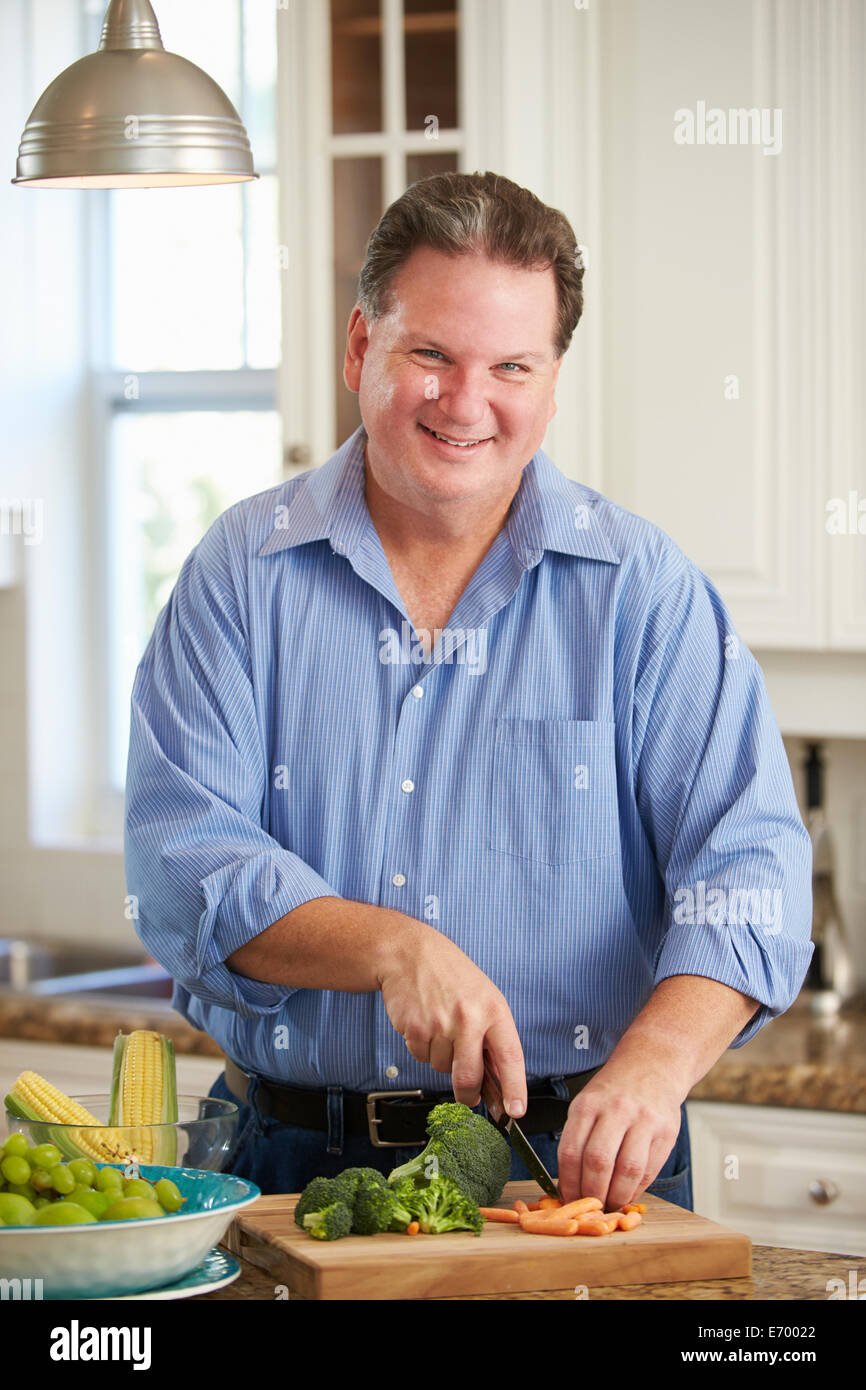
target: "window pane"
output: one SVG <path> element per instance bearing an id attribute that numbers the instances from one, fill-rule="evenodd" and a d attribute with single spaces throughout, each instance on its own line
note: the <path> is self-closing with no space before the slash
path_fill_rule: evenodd
<path id="1" fill-rule="evenodd" d="M 243 366 L 243 247 L 240 185 L 139 190 L 113 190 L 109 193 L 112 249 L 111 298 L 113 313 L 113 365 L 137 371 L 160 370 L 233 369 Z"/>
<path id="2" fill-rule="evenodd" d="M 241 25 L 239 0 L 182 0 L 182 3 L 156 4 L 155 9 L 165 49 L 193 62 L 219 84 L 238 110 L 241 103 L 240 68 L 240 41 Z"/>
<path id="3" fill-rule="evenodd" d="M 276 169 L 276 149 L 277 7 L 272 3 L 263 3 L 259 0 L 246 0 L 244 7 L 244 45 L 245 89 L 243 108 L 241 112 L 252 147 L 256 171 L 262 173 Z"/>
<path id="4" fill-rule="evenodd" d="M 334 134 L 382 131 L 381 21 L 379 0 L 331 0 L 332 68 L 332 126 Z"/>
<path id="5" fill-rule="evenodd" d="M 114 786 L 124 785 L 129 732 L 128 705 L 134 674 L 157 617 L 169 597 L 183 561 L 218 515 L 235 502 L 279 483 L 281 476 L 281 430 L 278 412 L 238 410 L 158 413 L 118 412 L 113 418 L 110 442 L 111 461 L 108 533 L 112 547 L 108 576 L 111 684 L 112 688 L 111 764 Z"/>
<path id="6" fill-rule="evenodd" d="M 458 171 L 459 154 L 455 151 L 432 154 L 408 154 L 407 159 L 406 176 L 408 185 L 416 181 L 441 173 Z"/>
<path id="7" fill-rule="evenodd" d="M 246 272 L 247 308 L 247 364 L 254 368 L 273 368 L 279 364 L 281 345 L 281 324 L 280 315 L 281 295 L 280 262 L 278 252 L 278 190 L 276 177 L 272 175 L 242 186 L 242 194 L 247 204 L 247 249 Z"/>
<path id="8" fill-rule="evenodd" d="M 457 15 L 454 0 L 404 0 L 406 111 L 406 126 L 409 131 L 425 129 L 426 116 L 435 115 L 441 128 L 455 128 L 459 125 L 457 109 Z"/>
<path id="9" fill-rule="evenodd" d="M 382 166 L 380 158 L 359 158 L 334 159 L 335 380 L 336 385 L 337 443 L 342 443 L 361 423 L 357 394 L 347 388 L 343 379 L 348 319 L 357 300 L 358 278 L 363 262 L 367 241 L 383 210 Z"/>

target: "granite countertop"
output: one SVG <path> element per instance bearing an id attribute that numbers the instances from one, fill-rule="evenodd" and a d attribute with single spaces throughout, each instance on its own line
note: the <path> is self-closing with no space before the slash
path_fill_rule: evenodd
<path id="1" fill-rule="evenodd" d="M 739 1049 L 728 1049 L 689 1094 L 689 1100 L 705 1100 L 866 1114 L 866 1008 L 861 1001 L 846 1008 L 833 1020 L 812 1016 L 806 1002 L 797 1001 L 785 1014 L 765 1025 L 755 1037 Z"/>
<path id="2" fill-rule="evenodd" d="M 689 1099 L 810 1109 L 866 1114 L 866 1005 L 862 1001 L 845 1009 L 835 1020 L 812 1017 L 806 1003 L 797 1001 L 787 1013 L 767 1025 L 745 1047 L 726 1051 L 690 1094 Z M 106 999 L 89 996 L 46 998 L 0 991 L 0 1037 L 112 1047 L 116 1032 L 148 1027 L 173 1039 L 177 1053 L 221 1058 L 222 1052 L 212 1039 L 186 1022 L 166 1001 L 125 998 Z"/>
<path id="3" fill-rule="evenodd" d="M 0 990 L 0 1038 L 11 1037 L 36 1041 L 112 1048 L 118 1031 L 128 1032 L 138 1029 L 149 1029 L 160 1033 L 174 1041 L 176 1053 L 221 1057 L 223 1053 L 217 1044 L 205 1033 L 192 1027 L 166 1000 L 116 996 L 111 998 L 80 994 L 50 997 Z"/>
<path id="4" fill-rule="evenodd" d="M 591 1286 L 588 1290 L 589 1300 L 645 1301 L 650 1300 L 693 1301 L 714 1300 L 737 1301 L 826 1301 L 828 1297 L 827 1281 L 832 1278 L 841 1279 L 847 1289 L 854 1256 L 798 1250 L 752 1244 L 752 1275 L 743 1278 L 611 1286 Z M 275 1301 L 277 1287 L 272 1274 L 242 1258 L 240 1275 L 235 1282 L 210 1294 L 199 1295 L 189 1301 L 241 1300 Z M 532 1291 L 510 1294 L 476 1295 L 418 1301 L 517 1301 L 536 1300 L 575 1301 L 574 1288 L 560 1290 Z"/>

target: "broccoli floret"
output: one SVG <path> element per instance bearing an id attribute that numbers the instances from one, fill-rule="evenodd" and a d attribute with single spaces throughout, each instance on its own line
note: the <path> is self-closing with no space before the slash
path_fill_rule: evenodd
<path id="1" fill-rule="evenodd" d="M 452 1179 L 441 1176 L 423 1187 L 415 1189 L 409 1203 L 414 1218 L 418 1220 L 421 1231 L 428 1233 L 442 1233 L 453 1230 L 469 1230 L 479 1237 L 485 1222 L 476 1204 L 468 1199 Z"/>
<path id="2" fill-rule="evenodd" d="M 386 1187 L 380 1187 L 372 1184 L 363 1188 L 359 1191 L 354 1204 L 352 1218 L 352 1233 L 363 1235 L 372 1235 L 388 1230 L 390 1226 L 397 1200 L 393 1192 Z"/>
<path id="3" fill-rule="evenodd" d="M 294 1217 L 296 1223 L 299 1227 L 304 1228 L 304 1218 L 308 1213 L 322 1210 L 337 1199 L 333 1192 L 334 1180 L 326 1177 L 316 1177 L 305 1187 L 295 1208 Z"/>
<path id="4" fill-rule="evenodd" d="M 370 1167 L 352 1167 L 344 1170 L 332 1179 L 332 1200 L 340 1200 L 352 1207 L 358 1193 L 372 1187 L 384 1188 L 387 1184 L 385 1176 L 377 1170 Z"/>
<path id="5" fill-rule="evenodd" d="M 341 1238 L 349 1234 L 352 1226 L 352 1214 L 350 1209 L 344 1202 L 334 1202 L 320 1210 L 307 1213 L 303 1219 L 303 1227 L 314 1237 L 321 1240 L 329 1241 Z"/>
<path id="6" fill-rule="evenodd" d="M 436 1177 L 449 1177 L 475 1206 L 489 1206 L 497 1202 L 508 1179 L 511 1167 L 511 1151 L 508 1142 L 497 1128 L 482 1116 L 458 1102 L 445 1102 L 433 1108 L 428 1117 L 427 1130 L 430 1140 L 425 1149 L 409 1162 L 393 1170 L 388 1179 L 389 1185 L 409 1177 L 416 1187 L 423 1187 Z"/>

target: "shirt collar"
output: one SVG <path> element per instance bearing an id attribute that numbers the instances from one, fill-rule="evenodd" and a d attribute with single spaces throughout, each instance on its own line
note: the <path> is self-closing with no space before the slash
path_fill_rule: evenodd
<path id="1" fill-rule="evenodd" d="M 523 568 L 532 568 L 548 549 L 576 556 L 619 564 L 620 558 L 604 532 L 596 514 L 600 495 L 563 475 L 548 456 L 540 449 L 527 464 L 504 527 L 510 543 Z M 367 436 L 362 424 L 325 464 L 305 474 L 284 504 L 277 503 L 273 529 L 257 553 L 262 556 L 312 541 L 328 539 L 335 551 L 350 557 L 372 524 L 364 494 L 364 455 Z"/>

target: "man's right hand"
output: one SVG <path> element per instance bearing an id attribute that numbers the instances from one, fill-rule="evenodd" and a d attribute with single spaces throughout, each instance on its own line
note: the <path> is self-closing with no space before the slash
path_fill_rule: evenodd
<path id="1" fill-rule="evenodd" d="M 527 1095 L 524 1058 L 517 1029 L 504 995 L 454 942 L 417 919 L 408 919 L 401 931 L 386 942 L 376 970 L 385 1007 L 396 1031 L 402 1035 L 413 1058 L 451 1076 L 455 1099 L 473 1107 L 479 1101 L 484 1068 L 483 1049 L 488 1051 L 500 1080 L 507 1113 L 515 1119 L 526 1113 Z"/>

